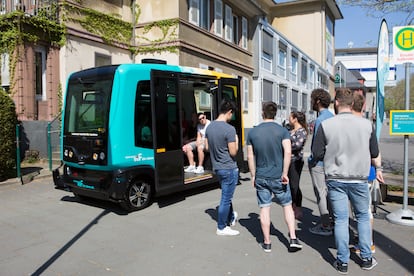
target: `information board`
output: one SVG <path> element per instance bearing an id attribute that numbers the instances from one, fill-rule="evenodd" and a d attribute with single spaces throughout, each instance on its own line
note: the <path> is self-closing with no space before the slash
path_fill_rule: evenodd
<path id="1" fill-rule="evenodd" d="M 414 135 L 414 110 L 391 110 L 390 113 L 390 135 Z"/>

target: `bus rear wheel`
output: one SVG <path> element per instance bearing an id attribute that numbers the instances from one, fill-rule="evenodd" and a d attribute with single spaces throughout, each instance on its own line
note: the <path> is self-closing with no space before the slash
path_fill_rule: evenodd
<path id="1" fill-rule="evenodd" d="M 130 184 L 127 189 L 126 193 L 126 197 L 124 201 L 121 206 L 128 211 L 135 211 L 143 209 L 149 206 L 151 202 L 152 198 L 152 187 L 150 182 L 146 180 L 136 180 Z"/>

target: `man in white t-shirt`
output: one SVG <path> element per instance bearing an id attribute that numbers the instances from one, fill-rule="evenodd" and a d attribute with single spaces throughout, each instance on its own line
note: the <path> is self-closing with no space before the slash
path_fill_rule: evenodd
<path id="1" fill-rule="evenodd" d="M 197 126 L 197 136 L 196 140 L 191 142 L 187 144 L 182 147 L 184 154 L 185 152 L 189 161 L 189 166 L 183 171 L 190 172 L 200 174 L 204 173 L 203 163 L 204 161 L 205 137 L 205 133 L 207 128 L 211 121 L 207 119 L 205 113 L 198 113 L 198 120 L 199 122 Z M 198 159 L 198 167 L 194 160 L 194 156 L 193 151 L 197 149 Z"/>

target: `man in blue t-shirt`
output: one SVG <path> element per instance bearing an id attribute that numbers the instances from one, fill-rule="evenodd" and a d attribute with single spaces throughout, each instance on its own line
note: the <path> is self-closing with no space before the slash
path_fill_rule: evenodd
<path id="1" fill-rule="evenodd" d="M 260 221 L 263 234 L 264 240 L 260 245 L 265 252 L 271 252 L 270 227 L 270 207 L 273 199 L 277 203 L 283 207 L 284 215 L 288 227 L 290 240 L 289 251 L 293 252 L 300 250 L 302 246 L 297 239 L 295 231 L 295 221 L 289 184 L 288 173 L 291 157 L 291 146 L 290 135 L 287 129 L 274 122 L 277 110 L 277 105 L 273 102 L 264 102 L 262 108 L 262 112 L 263 122 L 250 131 L 247 138 L 247 145 L 248 163 L 253 185 L 256 189 L 257 199 L 260 210 Z"/>
<path id="2" fill-rule="evenodd" d="M 318 207 L 320 214 L 320 223 L 313 227 L 309 228 L 309 231 L 314 234 L 324 236 L 329 236 L 333 234 L 333 222 L 331 221 L 332 213 L 328 198 L 328 191 L 325 178 L 323 161 L 316 161 L 311 154 L 308 160 L 308 165 L 314 191 L 317 201 Z M 317 132 L 319 127 L 323 121 L 334 116 L 328 109 L 331 102 L 331 97 L 329 93 L 323 89 L 317 88 L 312 91 L 311 96 L 311 106 L 314 111 L 318 112 L 318 116 L 315 122 L 311 146 L 312 147 Z"/>

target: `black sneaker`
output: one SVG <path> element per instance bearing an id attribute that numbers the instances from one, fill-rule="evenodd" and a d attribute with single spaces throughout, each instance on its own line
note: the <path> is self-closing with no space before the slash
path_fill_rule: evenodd
<path id="1" fill-rule="evenodd" d="M 361 268 L 365 270 L 370 270 L 375 267 L 378 263 L 374 257 L 373 257 L 369 259 L 362 259 Z"/>
<path id="2" fill-rule="evenodd" d="M 265 251 L 263 252 L 270 253 L 271 251 L 271 244 L 260 243 L 259 246 Z"/>
<path id="3" fill-rule="evenodd" d="M 341 274 L 348 274 L 348 265 L 347 263 L 343 263 L 338 260 L 336 260 L 333 265 L 337 271 Z"/>
<path id="4" fill-rule="evenodd" d="M 289 250 L 290 252 L 294 252 L 298 251 L 302 249 L 302 245 L 300 243 L 298 239 L 290 239 Z"/>

